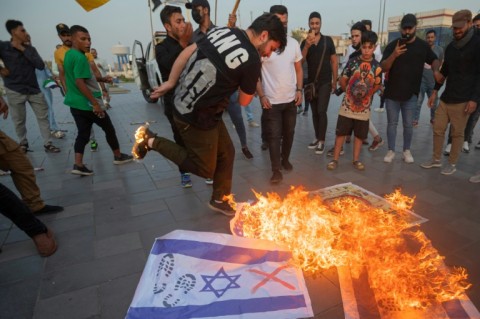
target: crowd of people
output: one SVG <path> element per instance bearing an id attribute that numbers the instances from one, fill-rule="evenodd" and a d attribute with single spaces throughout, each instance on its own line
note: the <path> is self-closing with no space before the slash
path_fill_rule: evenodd
<path id="1" fill-rule="evenodd" d="M 353 167 L 362 172 L 366 167 L 359 156 L 370 132 L 373 139 L 369 151 L 376 151 L 385 143 L 370 119 L 374 93 L 382 96 L 382 106 L 374 111 L 387 112 L 387 151 L 383 161 L 390 164 L 396 156 L 396 137 L 401 113 L 403 130 L 402 157 L 405 163 L 415 163 L 411 150 L 412 136 L 419 121 L 420 111 L 426 94 L 432 128 L 433 154 L 431 159 L 420 166 L 426 169 L 441 168 L 441 174 L 450 175 L 454 173 L 461 152 L 469 152 L 474 128 L 480 115 L 480 23 L 480 15 L 473 17 L 469 10 L 460 10 L 452 16 L 453 40 L 444 49 L 437 45 L 435 30 L 427 30 L 425 41 L 417 35 L 417 18 L 412 14 L 404 15 L 399 25 L 400 37 L 390 42 L 382 52 L 370 20 L 363 20 L 353 24 L 350 31 L 351 43 L 347 51 L 348 63 L 339 71 L 338 55 L 332 38 L 321 33 L 322 15 L 314 10 L 308 17 L 309 32 L 301 43 L 288 35 L 288 9 L 282 5 L 271 6 L 269 11 L 260 16 L 245 30 L 235 27 L 236 15 L 229 15 L 229 27 L 216 27 L 210 19 L 210 6 L 208 0 L 194 0 L 186 4 L 198 26 L 195 31 L 185 20 L 180 7 L 167 5 L 161 10 L 160 19 L 167 32 L 166 40 L 156 45 L 156 57 L 163 83 L 151 93 L 152 100 L 162 97 L 164 112 L 172 129 L 173 141 L 153 133 L 147 125 L 137 129 L 131 155 L 121 153 L 114 126 L 108 114 L 109 102 L 108 84 L 112 81 L 99 61 L 96 50 L 92 49 L 89 31 L 84 26 L 59 24 L 55 27 L 62 43 L 55 52 L 55 64 L 58 69 L 58 84 L 65 95 L 63 103 L 69 107 L 78 131 L 74 146 L 75 156 L 72 174 L 89 175 L 94 174 L 83 162 L 84 149 L 90 141 L 93 152 L 98 146 L 91 127 L 96 123 L 105 133 L 107 142 L 113 153 L 113 164 L 122 164 L 145 157 L 148 152 L 154 150 L 178 165 L 182 187 L 192 187 L 190 173 L 202 177 L 213 187 L 209 208 L 229 216 L 235 213 L 226 196 L 231 193 L 235 149 L 222 119 L 225 110 L 229 113 L 240 140 L 242 153 L 248 159 L 254 158 L 248 147 L 241 106 L 246 107 L 249 126 L 256 127 L 249 104 L 256 95 L 262 108 L 261 121 L 262 150 L 268 150 L 272 169 L 271 184 L 280 183 L 283 178 L 282 171 L 294 170 L 290 158 L 298 113 L 308 114 L 308 106 L 312 115 L 314 140 L 306 146 L 320 155 L 326 151 L 327 115 L 331 94 L 343 95 L 337 119 L 334 146 L 325 153 L 333 159 L 327 164 L 328 171 L 340 167 L 340 156 L 344 154 L 344 143 L 351 143 L 353 133 Z M 39 74 L 45 67 L 21 21 L 7 20 L 6 27 L 11 36 L 10 41 L 0 41 L 0 57 L 4 65 L 0 70 L 6 89 L 8 105 L 1 99 L 1 109 L 6 119 L 9 109 L 18 139 L 18 144 L 0 131 L 0 168 L 10 170 L 14 179 L 19 174 L 28 175 L 28 182 L 15 184 L 27 206 L 0 183 L 2 212 L 33 238 L 42 255 L 52 254 L 56 248 L 52 232 L 34 217 L 34 212 L 58 212 L 64 208 L 43 204 L 26 153 L 29 149 L 25 120 L 27 101 L 35 113 L 47 153 L 57 153 L 61 150 L 52 144 L 51 138 L 63 138 L 65 134 L 57 126 L 48 93 L 41 93 L 51 73 Z M 448 163 L 442 165 L 441 157 L 448 125 L 450 130 L 444 153 L 448 155 Z M 14 207 L 25 212 L 21 220 L 2 207 Z M 20 169 L 11 163 L 11 151 L 23 164 Z M 479 173 L 470 178 L 471 183 L 480 183 Z M 440 98 L 437 92 L 445 85 Z"/>

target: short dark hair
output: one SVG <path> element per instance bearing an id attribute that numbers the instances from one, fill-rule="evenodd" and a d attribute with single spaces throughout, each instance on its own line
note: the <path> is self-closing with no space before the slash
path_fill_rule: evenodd
<path id="1" fill-rule="evenodd" d="M 431 33 L 433 33 L 436 37 L 436 31 L 432 29 L 431 29 L 427 31 L 426 34 L 427 35 Z"/>
<path id="2" fill-rule="evenodd" d="M 357 30 L 363 33 L 363 32 L 367 31 L 367 30 L 364 23 L 359 21 L 355 23 L 354 23 L 351 28 L 350 31 L 355 30 Z"/>
<path id="3" fill-rule="evenodd" d="M 370 20 L 364 19 L 366 20 L 363 20 L 359 21 L 365 25 L 365 26 L 369 26 L 371 29 L 372 25 L 372 21 Z"/>
<path id="4" fill-rule="evenodd" d="M 268 31 L 270 40 L 277 41 L 281 44 L 278 49 L 278 52 L 283 52 L 287 42 L 287 37 L 285 29 L 282 23 L 278 17 L 274 14 L 268 13 L 264 13 L 253 21 L 252 25 L 247 29 L 251 29 L 255 34 L 259 34 L 263 31 Z"/>
<path id="5" fill-rule="evenodd" d="M 160 17 L 162 24 L 171 24 L 170 20 L 171 16 L 175 13 L 179 13 L 182 14 L 181 8 L 176 6 L 173 6 L 167 5 L 161 10 L 160 15 Z"/>
<path id="6" fill-rule="evenodd" d="M 7 20 L 5 24 L 7 30 L 10 35 L 12 34 L 12 30 L 20 26 L 23 26 L 23 24 L 22 22 L 17 20 L 14 20 L 10 19 L 12 20 Z"/>
<path id="7" fill-rule="evenodd" d="M 274 5 L 270 7 L 270 13 L 275 14 L 279 14 L 281 15 L 288 14 L 288 10 L 285 6 L 281 5 Z"/>
<path id="8" fill-rule="evenodd" d="M 321 20 L 321 16 L 320 13 L 319 13 L 315 11 L 313 12 L 311 12 L 309 16 L 308 21 L 309 21 L 313 18 L 317 18 Z"/>
<path id="9" fill-rule="evenodd" d="M 361 43 L 362 44 L 366 43 L 370 43 L 374 45 L 376 45 L 378 38 L 377 34 L 375 32 L 371 31 L 364 31 L 366 32 L 362 32 Z"/>
<path id="10" fill-rule="evenodd" d="M 72 36 L 76 33 L 80 32 L 89 33 L 89 32 L 85 27 L 78 25 L 74 25 L 70 27 L 70 31 Z"/>
<path id="11" fill-rule="evenodd" d="M 473 17 L 472 21 L 474 22 L 475 21 L 480 20 L 480 14 L 477 14 L 477 15 Z"/>

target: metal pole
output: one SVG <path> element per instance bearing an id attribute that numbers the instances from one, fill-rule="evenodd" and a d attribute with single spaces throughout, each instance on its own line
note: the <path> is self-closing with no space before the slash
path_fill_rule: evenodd
<path id="1" fill-rule="evenodd" d="M 215 20 L 214 24 L 217 25 L 217 0 L 215 0 Z"/>
<path id="2" fill-rule="evenodd" d="M 151 34 L 152 40 L 151 45 L 153 48 L 153 56 L 155 57 L 156 54 L 155 49 L 155 38 L 153 28 L 152 10 L 151 9 L 151 1 L 149 0 L 147 0 L 148 2 L 149 13 L 150 19 Z"/>
<path id="3" fill-rule="evenodd" d="M 382 37 L 383 39 L 384 27 L 385 14 L 386 4 L 386 0 L 383 0 L 383 7 L 382 22 L 382 26 L 381 30 L 383 31 L 381 31 Z M 388 36 L 387 39 L 388 41 Z"/>
<path id="4" fill-rule="evenodd" d="M 379 15 L 378 23 L 378 27 L 377 31 L 379 35 L 380 40 L 381 39 L 381 35 L 380 33 L 381 29 L 380 25 L 381 27 L 381 21 L 382 5 L 382 1 L 384 0 L 380 0 Z"/>

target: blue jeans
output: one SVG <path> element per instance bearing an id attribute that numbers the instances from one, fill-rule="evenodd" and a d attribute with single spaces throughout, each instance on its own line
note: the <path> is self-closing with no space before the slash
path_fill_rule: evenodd
<path id="1" fill-rule="evenodd" d="M 250 104 L 245 107 L 245 108 L 247 119 L 248 123 L 249 122 L 253 121 L 253 112 Z M 237 94 L 238 96 L 238 93 Z"/>
<path id="2" fill-rule="evenodd" d="M 413 121 L 414 113 L 416 108 L 417 96 L 413 94 L 408 100 L 404 101 L 397 101 L 386 98 L 386 102 L 387 120 L 388 121 L 387 130 L 388 149 L 394 151 L 395 151 L 395 145 L 397 132 L 397 128 L 399 117 L 400 112 L 402 113 L 403 131 L 403 150 L 409 150 L 411 145 L 412 138 L 413 132 Z"/>
<path id="3" fill-rule="evenodd" d="M 228 105 L 226 109 L 229 115 L 239 137 L 242 147 L 247 147 L 246 136 L 246 131 L 242 115 L 242 108 L 238 101 L 238 91 L 236 90 L 230 97 Z"/>
<path id="4" fill-rule="evenodd" d="M 432 95 L 434 87 L 434 83 L 430 84 L 425 82 L 426 81 L 422 81 L 421 84 L 419 94 L 416 105 L 416 108 L 414 116 L 414 121 L 418 122 L 425 95 L 426 93 L 428 98 Z M 430 120 L 433 121 L 435 115 L 435 111 L 438 105 L 438 94 L 437 97 L 434 102 L 434 104 L 432 108 L 430 108 Z"/>
<path id="5" fill-rule="evenodd" d="M 269 144 L 269 148 L 272 171 L 280 170 L 282 161 L 288 161 L 293 143 L 297 114 L 297 108 L 295 105 L 295 101 L 281 104 L 274 104 L 271 109 L 264 109 L 262 116 L 262 127 L 264 127 L 266 140 Z"/>

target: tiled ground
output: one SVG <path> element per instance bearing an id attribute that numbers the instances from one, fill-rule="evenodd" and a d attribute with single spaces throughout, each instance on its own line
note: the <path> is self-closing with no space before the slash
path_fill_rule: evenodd
<path id="1" fill-rule="evenodd" d="M 112 165 L 112 157 L 100 130 L 96 129 L 100 147 L 97 153 L 87 151 L 85 161 L 95 172 L 95 176 L 82 178 L 70 174 L 75 128 L 68 110 L 61 102 L 59 94 L 55 96 L 56 118 L 68 132 L 65 139 L 55 142 L 63 149 L 60 154 L 44 154 L 37 126 L 31 112 L 28 119 L 30 145 L 34 152 L 27 153 L 34 166 L 46 168 L 36 174 L 44 199 L 49 203 L 65 206 L 65 211 L 55 216 L 40 217 L 56 232 L 59 246 L 58 252 L 48 259 L 37 256 L 33 243 L 7 220 L 0 216 L 0 246 L 3 251 L 0 255 L 0 318 L 34 318 L 43 319 L 66 318 L 123 318 L 128 308 L 154 238 L 176 229 L 221 232 L 229 232 L 229 219 L 210 211 L 206 205 L 212 191 L 201 178 L 193 177 L 194 186 L 190 190 L 179 187 L 179 175 L 176 167 L 157 154 L 149 154 L 143 162 L 119 166 Z M 399 185 L 407 195 L 416 195 L 415 211 L 430 220 L 421 227 L 432 240 L 434 246 L 445 256 L 447 264 L 467 267 L 473 285 L 468 295 L 480 308 L 480 232 L 479 185 L 469 183 L 467 178 L 480 168 L 480 150 L 473 150 L 468 154 L 462 154 L 455 174 L 448 177 L 440 175 L 438 169 L 426 170 L 417 165 L 431 156 L 431 129 L 426 108 L 424 109 L 419 127 L 415 129 L 412 150 L 416 163 L 408 165 L 402 162 L 400 152 L 392 164 L 383 163 L 386 146 L 373 153 L 364 148 L 361 155 L 367 167 L 365 172 L 356 172 L 350 164 L 351 148 L 347 146 L 336 172 L 326 171 L 327 157 L 316 155 L 305 147 L 312 139 L 311 117 L 298 116 L 291 161 L 294 166 L 293 172 L 284 175 L 284 182 L 274 187 L 269 184 L 270 170 L 268 153 L 260 151 L 260 128 L 247 128 L 249 146 L 255 157 L 251 162 L 244 159 L 239 149 L 238 139 L 227 115 L 225 120 L 238 151 L 235 160 L 233 192 L 239 202 L 252 198 L 251 188 L 261 192 L 274 191 L 285 195 L 290 185 L 302 185 L 312 190 L 344 182 L 353 182 L 378 194 L 388 193 Z M 170 128 L 163 114 L 161 105 L 145 103 L 139 91 L 132 84 L 124 84 L 132 93 L 115 95 L 112 99 L 113 110 L 109 111 L 115 125 L 122 149 L 126 152 L 131 148 L 133 131 L 138 127 L 131 122 L 152 121 L 152 129 L 162 135 L 171 136 Z M 333 319 L 344 317 L 336 271 L 330 270 L 306 279 L 317 318 Z M 329 114 L 328 144 L 332 144 L 339 99 L 332 95 Z M 386 129 L 386 113 L 373 113 L 372 120 L 384 137 Z M 0 120 L 0 127 L 14 138 L 11 120 Z M 14 189 L 10 177 L 2 176 L 0 182 Z M 258 121 L 261 114 L 255 99 L 255 114 Z M 401 148 L 401 127 L 398 143 Z M 473 141 L 480 139 L 478 131 Z"/>

